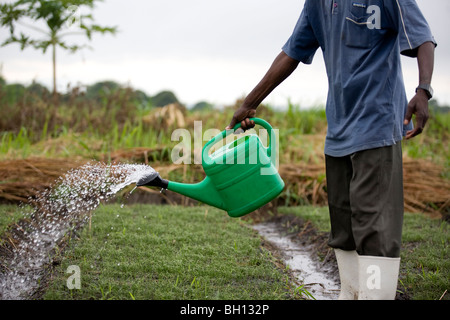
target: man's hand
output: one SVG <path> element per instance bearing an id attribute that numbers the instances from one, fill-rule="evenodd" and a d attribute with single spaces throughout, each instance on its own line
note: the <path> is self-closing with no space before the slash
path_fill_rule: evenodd
<path id="1" fill-rule="evenodd" d="M 425 91 L 421 89 L 419 89 L 416 94 L 411 100 L 408 105 L 407 111 L 405 116 L 404 125 L 408 125 L 412 119 L 412 115 L 415 114 L 415 126 L 413 130 L 408 131 L 406 135 L 406 139 L 410 139 L 422 133 L 424 129 L 426 123 L 429 117 L 428 108 L 428 97 Z"/>
<path id="2" fill-rule="evenodd" d="M 249 118 L 253 118 L 256 114 L 256 110 L 254 109 L 249 109 L 242 106 L 234 113 L 234 114 L 230 123 L 226 128 L 226 130 L 230 130 L 234 128 L 234 127 L 237 123 L 241 122 L 241 127 L 244 131 L 248 129 L 252 128 L 256 125 L 255 124 L 253 120 L 249 120 Z"/>
<path id="3" fill-rule="evenodd" d="M 276 58 L 263 78 L 245 99 L 243 104 L 234 114 L 230 123 L 226 128 L 227 130 L 232 129 L 237 123 L 241 122 L 241 128 L 245 130 L 255 127 L 255 122 L 248 119 L 254 117 L 256 113 L 256 109 L 265 98 L 298 67 L 299 62 L 290 57 L 282 51 Z"/>
<path id="4" fill-rule="evenodd" d="M 407 132 L 406 139 L 410 139 L 422 133 L 429 117 L 428 108 L 428 97 L 425 91 L 421 89 L 418 89 L 415 96 L 411 100 L 408 105 L 407 111 L 405 117 L 404 124 L 406 125 L 410 123 L 413 114 L 415 114 L 415 128 L 412 130 Z M 434 56 L 435 44 L 431 42 L 426 42 L 419 47 L 417 55 L 419 72 L 419 84 L 430 84 L 432 77 L 434 65 Z"/>

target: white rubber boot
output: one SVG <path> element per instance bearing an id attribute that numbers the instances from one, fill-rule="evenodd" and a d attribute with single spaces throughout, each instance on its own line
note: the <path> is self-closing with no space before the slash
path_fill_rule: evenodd
<path id="1" fill-rule="evenodd" d="M 356 251 L 346 251 L 338 249 L 335 249 L 335 253 L 337 261 L 338 266 L 341 285 L 340 293 L 338 299 L 339 300 L 357 300 L 358 296 L 358 290 L 359 282 L 358 275 L 359 271 L 358 264 L 358 255 Z"/>
<path id="2" fill-rule="evenodd" d="M 359 256 L 359 287 L 358 300 L 394 300 L 396 295 L 400 262 L 400 258 L 394 258 L 371 256 Z"/>

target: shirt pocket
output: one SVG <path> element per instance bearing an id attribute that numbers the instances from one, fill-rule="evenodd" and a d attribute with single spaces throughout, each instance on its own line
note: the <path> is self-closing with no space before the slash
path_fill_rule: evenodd
<path id="1" fill-rule="evenodd" d="M 348 10 L 346 15 L 344 29 L 345 45 L 349 47 L 360 48 L 370 48 L 372 43 L 372 33 L 368 26 L 368 21 L 371 15 L 367 13 L 365 8 L 357 8 L 357 10 L 353 7 Z"/>

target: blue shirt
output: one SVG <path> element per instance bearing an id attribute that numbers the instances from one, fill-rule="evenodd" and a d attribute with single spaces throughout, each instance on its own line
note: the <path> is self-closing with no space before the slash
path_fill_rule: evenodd
<path id="1" fill-rule="evenodd" d="M 415 57 L 419 46 L 428 41 L 435 42 L 425 18 L 414 0 L 306 0 L 303 10 L 292 35 L 284 46 L 283 51 L 291 58 L 310 65 L 317 49 L 321 48 L 325 62 L 329 85 L 326 109 L 328 126 L 325 144 L 325 154 L 337 157 L 344 156 L 362 150 L 392 145 L 400 141 L 407 131 L 412 129 L 412 123 L 405 128 L 403 122 L 408 102 L 405 91 L 401 67 L 400 54 Z"/>

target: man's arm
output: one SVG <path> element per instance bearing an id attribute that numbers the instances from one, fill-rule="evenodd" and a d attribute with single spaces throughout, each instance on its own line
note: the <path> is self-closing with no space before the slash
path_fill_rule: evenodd
<path id="1" fill-rule="evenodd" d="M 300 61 L 291 58 L 282 51 L 276 58 L 264 77 L 245 99 L 241 107 L 235 112 L 231 121 L 226 129 L 231 129 L 239 122 L 241 122 L 241 127 L 245 130 L 255 126 L 254 122 L 249 120 L 248 118 L 254 117 L 256 113 L 256 109 L 264 99 L 296 69 Z"/>
<path id="2" fill-rule="evenodd" d="M 428 111 L 428 97 L 425 91 L 421 89 L 418 89 L 416 94 L 409 103 L 405 117 L 404 124 L 407 125 L 411 120 L 414 113 L 416 117 L 416 121 L 415 128 L 412 130 L 407 132 L 406 139 L 410 139 L 422 133 L 429 116 Z M 419 47 L 417 55 L 419 74 L 419 83 L 420 85 L 424 84 L 429 85 L 431 82 L 434 66 L 434 56 L 435 44 L 431 42 L 426 42 Z"/>

